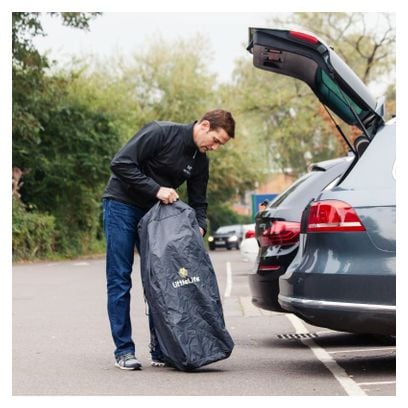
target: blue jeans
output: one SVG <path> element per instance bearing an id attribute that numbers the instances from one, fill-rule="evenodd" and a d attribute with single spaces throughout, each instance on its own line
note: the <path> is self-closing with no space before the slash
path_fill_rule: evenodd
<path id="1" fill-rule="evenodd" d="M 130 315 L 130 292 L 132 285 L 131 275 L 134 259 L 134 250 L 136 246 L 139 252 L 140 244 L 137 227 L 141 218 L 145 215 L 146 211 L 134 206 L 110 199 L 103 199 L 103 219 L 107 250 L 106 259 L 107 292 L 108 298 L 107 303 L 111 332 L 116 348 L 114 353 L 116 357 L 129 353 L 135 353 L 135 347 L 132 337 L 132 331 Z M 149 313 L 149 325 L 151 337 L 151 351 L 152 359 L 161 360 L 162 354 L 155 335 L 153 321 Z"/>

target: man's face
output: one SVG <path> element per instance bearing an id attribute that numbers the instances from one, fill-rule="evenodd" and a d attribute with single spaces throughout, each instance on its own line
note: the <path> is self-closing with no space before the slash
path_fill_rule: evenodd
<path id="1" fill-rule="evenodd" d="M 210 123 L 205 120 L 197 125 L 197 130 L 195 140 L 198 150 L 202 153 L 209 151 L 215 151 L 221 146 L 228 142 L 230 138 L 225 130 L 221 128 L 214 130 L 210 130 Z"/>

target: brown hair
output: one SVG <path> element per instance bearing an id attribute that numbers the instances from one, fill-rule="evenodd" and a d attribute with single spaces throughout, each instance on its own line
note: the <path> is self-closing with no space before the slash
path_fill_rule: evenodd
<path id="1" fill-rule="evenodd" d="M 234 138 L 235 134 L 235 121 L 232 116 L 230 112 L 220 109 L 216 109 L 209 111 L 200 119 L 199 123 L 207 119 L 210 123 L 210 130 L 215 130 L 219 128 L 224 129 L 230 138 Z"/>

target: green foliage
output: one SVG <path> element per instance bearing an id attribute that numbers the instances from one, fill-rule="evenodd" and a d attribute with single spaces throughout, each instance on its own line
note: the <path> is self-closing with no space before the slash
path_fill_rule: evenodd
<path id="1" fill-rule="evenodd" d="M 318 114 L 319 104 L 318 100 L 308 87 L 299 81 L 254 68 L 251 61 L 241 59 L 237 64 L 234 73 L 234 82 L 231 86 L 230 106 L 237 114 L 237 119 L 240 124 L 243 134 L 248 134 L 253 146 L 251 150 L 256 149 L 258 158 L 250 161 L 251 167 L 256 163 L 264 165 L 259 174 L 271 172 L 281 172 L 296 175 L 304 173 L 309 163 L 341 155 L 341 148 L 336 139 Z"/>
<path id="2" fill-rule="evenodd" d="M 208 187 L 208 196 L 211 212 L 213 207 L 216 203 L 229 201 L 233 197 L 253 189 L 256 182 L 261 182 L 263 178 L 262 169 L 263 171 L 263 162 L 258 152 L 255 139 L 252 135 L 239 132 L 236 138 L 221 148 L 214 154 L 209 153 L 210 159 L 210 181 Z"/>
<path id="3" fill-rule="evenodd" d="M 109 117 L 109 123 L 118 135 L 120 145 L 126 143 L 144 121 L 142 112 L 138 102 L 134 97 L 133 91 L 127 82 L 111 72 L 103 71 L 103 67 L 108 66 L 104 62 L 100 61 L 95 57 L 93 63 L 100 62 L 101 70 L 93 70 L 91 66 L 85 61 L 76 61 L 75 64 L 64 72 L 64 76 L 67 80 L 70 94 L 80 98 L 82 104 L 91 107 L 94 112 L 98 112 Z M 115 152 L 113 151 L 110 154 L 111 158 Z"/>
<path id="4" fill-rule="evenodd" d="M 138 101 L 143 116 L 146 121 L 155 120 L 168 120 L 183 123 L 190 122 L 195 119 L 199 119 L 206 110 L 214 108 L 215 101 L 215 75 L 208 72 L 206 60 L 210 58 L 211 52 L 204 38 L 198 36 L 185 40 L 167 41 L 159 37 L 151 41 L 146 52 L 135 53 L 133 61 L 123 68 L 123 79 L 133 91 L 133 98 Z"/>
<path id="5" fill-rule="evenodd" d="M 13 18 L 13 61 L 13 165 L 23 170 L 24 182 L 21 192 L 23 202 L 36 209 L 29 217 L 41 218 L 43 213 L 52 214 L 54 231 L 53 244 L 56 251 L 67 254 L 78 254 L 91 250 L 97 237 L 101 239 L 100 206 L 100 198 L 103 187 L 109 176 L 109 165 L 112 155 L 120 146 L 120 137 L 113 116 L 106 105 L 105 111 L 100 108 L 103 103 L 94 102 L 101 96 L 92 89 L 92 84 L 82 83 L 83 92 L 72 86 L 75 82 L 75 76 L 56 74 L 51 76 L 46 73 L 44 59 L 40 62 L 27 57 L 36 53 L 32 47 L 29 36 L 26 41 L 23 33 L 32 31 L 31 36 L 42 32 L 37 13 L 14 13 Z M 61 13 L 67 24 L 83 27 L 87 25 L 88 17 L 78 13 Z M 28 233 L 28 229 L 20 229 L 20 233 Z M 12 236 L 18 243 L 23 240 Z M 87 98 L 92 93 L 94 98 Z"/>
<path id="6" fill-rule="evenodd" d="M 12 236 L 13 234 L 12 248 L 13 260 L 17 260 L 24 259 L 29 260 L 44 257 L 48 257 L 52 255 L 55 247 L 55 219 L 52 215 L 36 212 L 27 211 L 25 207 L 19 199 L 13 197 L 12 216 Z"/>
<path id="7" fill-rule="evenodd" d="M 45 78 L 47 93 L 39 95 L 33 114 L 40 124 L 35 138 L 25 133 L 20 124 L 16 124 L 13 136 L 14 145 L 13 154 L 13 164 L 25 170 L 24 183 L 21 192 L 23 201 L 32 204 L 42 212 L 52 213 L 56 219 L 56 225 L 59 235 L 56 245 L 57 250 L 64 252 L 72 251 L 81 253 L 89 250 L 89 244 L 100 231 L 99 206 L 102 190 L 109 176 L 109 165 L 112 155 L 120 146 L 120 136 L 112 125 L 110 114 L 83 102 L 80 94 L 71 92 L 68 80 L 63 78 Z"/>
<path id="8" fill-rule="evenodd" d="M 253 222 L 251 216 L 246 216 L 240 215 L 233 211 L 228 203 L 217 202 L 212 205 L 212 210 L 209 214 L 209 232 L 215 232 L 217 228 L 223 225 L 244 224 L 249 224 Z"/>

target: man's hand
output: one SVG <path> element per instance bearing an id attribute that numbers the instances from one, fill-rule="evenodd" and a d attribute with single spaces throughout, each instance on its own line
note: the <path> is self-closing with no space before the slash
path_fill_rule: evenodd
<path id="1" fill-rule="evenodd" d="M 175 190 L 171 188 L 163 187 L 161 187 L 156 195 L 157 198 L 165 204 L 171 204 L 175 202 L 179 197 L 179 196 Z"/>
<path id="2" fill-rule="evenodd" d="M 199 227 L 201 235 L 201 236 L 205 236 L 204 235 L 205 232 L 203 228 Z"/>

